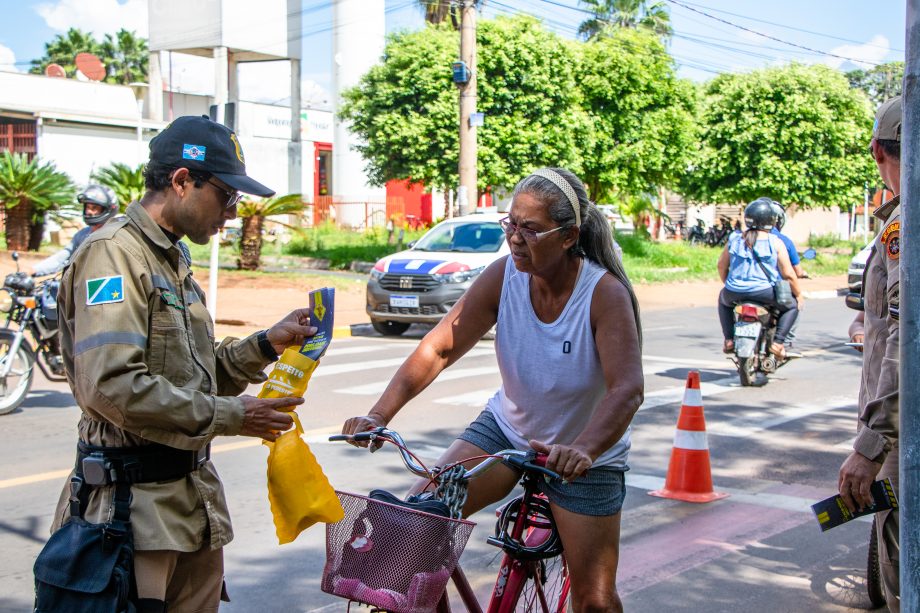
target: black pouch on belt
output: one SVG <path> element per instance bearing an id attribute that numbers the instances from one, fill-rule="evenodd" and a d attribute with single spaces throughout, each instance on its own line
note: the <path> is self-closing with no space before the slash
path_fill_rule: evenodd
<path id="1" fill-rule="evenodd" d="M 110 522 L 92 525 L 79 516 L 73 516 L 49 538 L 34 564 L 36 595 L 34 612 L 38 613 L 66 611 L 70 613 L 135 613 L 136 590 L 133 573 L 134 544 L 129 518 L 130 484 L 118 483 L 114 489 L 114 513 Z M 81 483 L 73 485 L 79 489 Z"/>

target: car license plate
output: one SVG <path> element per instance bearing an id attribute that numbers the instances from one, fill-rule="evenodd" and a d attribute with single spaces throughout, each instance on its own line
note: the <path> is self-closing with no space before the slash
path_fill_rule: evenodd
<path id="1" fill-rule="evenodd" d="M 759 335 L 761 328 L 761 322 L 739 322 L 735 324 L 734 331 L 734 337 L 751 338 L 756 339 Z"/>
<path id="2" fill-rule="evenodd" d="M 390 306 L 397 308 L 419 308 L 419 297 L 410 295 L 391 295 L 390 300 Z"/>

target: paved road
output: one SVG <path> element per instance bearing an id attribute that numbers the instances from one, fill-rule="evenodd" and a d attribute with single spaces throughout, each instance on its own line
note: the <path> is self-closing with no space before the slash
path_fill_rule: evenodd
<path id="1" fill-rule="evenodd" d="M 721 342 L 714 308 L 651 312 L 644 318 L 646 401 L 635 420 L 618 583 L 627 611 L 845 611 L 865 605 L 862 580 L 869 524 L 861 521 L 821 534 L 807 505 L 832 493 L 837 469 L 855 432 L 855 402 L 860 361 L 858 355 L 842 345 L 850 316 L 839 299 L 808 302 L 796 347 L 807 356 L 784 367 L 764 389 L 739 388 L 731 364 L 718 353 Z M 28 611 L 31 603 L 31 565 L 43 542 L 65 473 L 72 460 L 74 428 L 79 413 L 66 387 L 39 380 L 23 409 L 0 419 L 3 441 L 0 456 L 0 611 Z M 318 587 L 324 557 L 324 530 L 317 525 L 292 544 L 278 547 L 265 498 L 265 449 L 251 439 L 222 439 L 213 446 L 213 457 L 225 481 L 237 536 L 226 552 L 226 572 L 232 602 L 223 611 L 345 611 L 345 603 L 321 593 Z M 401 492 L 412 482 L 394 453 L 370 454 L 324 440 L 347 417 L 365 412 L 425 329 L 412 329 L 405 338 L 382 338 L 368 331 L 366 336 L 337 340 L 313 377 L 301 413 L 311 446 L 336 488 L 363 491 L 379 486 Z M 425 459 L 433 459 L 478 412 L 499 384 L 491 341 L 483 341 L 404 410 L 393 424 Z M 697 506 L 646 495 L 663 484 L 687 370 L 700 369 L 716 489 L 732 494 L 727 500 Z M 479 523 L 462 560 L 477 590 L 487 592 L 496 569 L 496 550 L 484 542 L 494 520 L 491 508 L 473 518 Z"/>

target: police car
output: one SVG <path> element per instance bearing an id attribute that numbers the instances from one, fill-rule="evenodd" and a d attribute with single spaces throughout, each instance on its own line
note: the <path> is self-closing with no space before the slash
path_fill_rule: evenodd
<path id="1" fill-rule="evenodd" d="M 367 284 L 367 311 L 374 329 L 384 335 L 401 335 L 413 323 L 436 323 L 444 316 L 488 265 L 511 252 L 498 221 L 507 215 L 503 213 L 475 213 L 467 216 L 445 220 L 427 232 L 407 250 L 390 255 L 376 262 Z"/>

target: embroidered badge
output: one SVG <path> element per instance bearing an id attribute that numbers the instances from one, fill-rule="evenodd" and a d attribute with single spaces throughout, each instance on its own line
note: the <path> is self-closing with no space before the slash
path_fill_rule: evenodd
<path id="1" fill-rule="evenodd" d="M 86 304 L 90 306 L 113 303 L 124 302 L 123 276 L 113 276 L 86 280 L 87 299 Z"/>
<path id="2" fill-rule="evenodd" d="M 237 157 L 241 163 L 245 164 L 244 158 L 240 144 L 235 133 L 231 133 L 230 138 L 235 148 L 235 152 Z"/>
<path id="3" fill-rule="evenodd" d="M 184 310 L 184 306 L 181 302 L 176 295 L 169 291 L 164 291 L 160 296 L 162 301 L 166 304 L 170 306 L 179 310 Z"/>
<path id="4" fill-rule="evenodd" d="M 886 252 L 889 258 L 894 260 L 899 259 L 900 248 L 899 241 L 899 237 L 898 233 L 894 233 L 894 234 L 888 237 L 886 244 Z"/>
<path id="5" fill-rule="evenodd" d="M 883 243 L 887 243 L 891 235 L 899 232 L 900 226 L 900 221 L 895 221 L 886 226 L 882 234 L 881 241 Z"/>
<path id="6" fill-rule="evenodd" d="M 184 144 L 183 147 L 182 158 L 185 159 L 199 161 L 205 161 L 206 155 L 206 147 L 192 144 Z"/>

